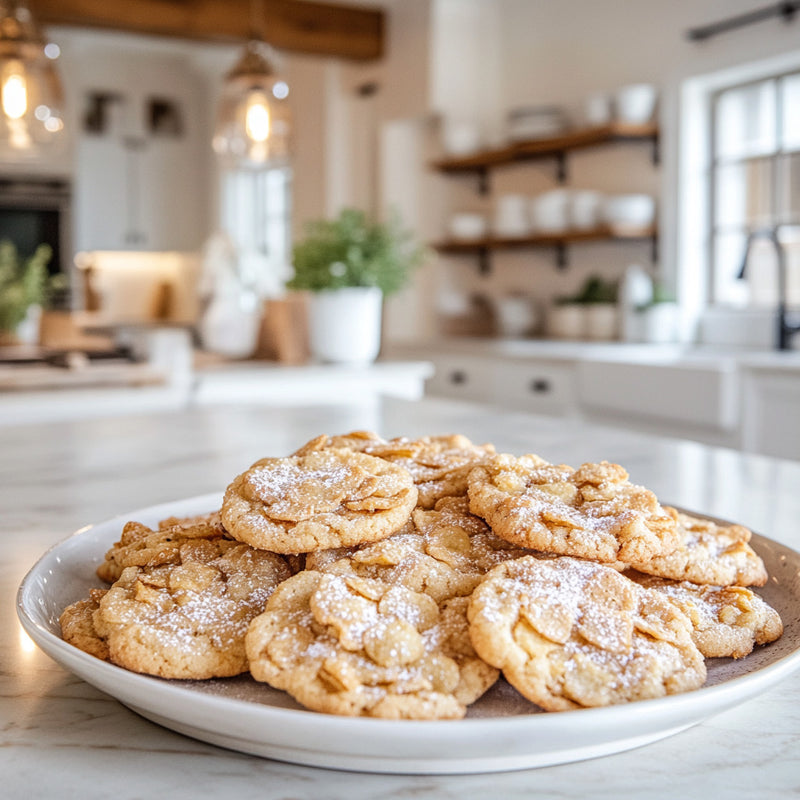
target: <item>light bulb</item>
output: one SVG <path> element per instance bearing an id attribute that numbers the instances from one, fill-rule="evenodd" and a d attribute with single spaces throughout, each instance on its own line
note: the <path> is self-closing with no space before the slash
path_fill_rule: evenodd
<path id="1" fill-rule="evenodd" d="M 5 114 L 9 119 L 17 120 L 22 118 L 27 110 L 27 87 L 24 72 L 19 64 L 12 62 L 7 69 L 2 84 L 2 107 Z"/>
<path id="2" fill-rule="evenodd" d="M 250 93 L 247 102 L 247 106 L 245 120 L 245 127 L 248 138 L 256 142 L 264 142 L 268 139 L 270 132 L 270 116 L 268 102 L 266 95 L 260 91 Z"/>

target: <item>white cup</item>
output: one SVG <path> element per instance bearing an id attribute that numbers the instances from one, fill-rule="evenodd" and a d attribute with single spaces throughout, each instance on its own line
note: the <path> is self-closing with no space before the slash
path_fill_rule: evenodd
<path id="1" fill-rule="evenodd" d="M 592 126 L 602 126 L 607 125 L 611 122 L 613 115 L 613 104 L 610 94 L 598 92 L 589 96 L 586 100 L 584 106 L 584 114 L 587 125 Z"/>
<path id="2" fill-rule="evenodd" d="M 450 218 L 449 225 L 449 234 L 454 239 L 466 241 L 482 239 L 485 236 L 487 227 L 487 222 L 484 214 L 469 212 L 460 212 L 455 214 Z"/>
<path id="3" fill-rule="evenodd" d="M 621 122 L 631 124 L 644 124 L 650 121 L 654 114 L 658 93 L 656 87 L 650 84 L 632 84 L 618 89 L 615 96 L 616 118 Z"/>
<path id="4" fill-rule="evenodd" d="M 603 195 L 599 192 L 591 190 L 577 190 L 572 193 L 569 206 L 569 221 L 572 228 L 582 231 L 593 230 L 599 226 L 602 220 Z"/>
<path id="5" fill-rule="evenodd" d="M 450 119 L 443 124 L 442 137 L 443 146 L 448 155 L 457 156 L 470 154 L 480 149 L 482 144 L 482 139 L 479 125 L 471 120 Z"/>
<path id="6" fill-rule="evenodd" d="M 533 199 L 531 206 L 532 218 L 534 230 L 538 233 L 562 233 L 570 228 L 570 205 L 572 194 L 571 190 L 565 189 L 556 189 L 539 195 Z"/>
<path id="7" fill-rule="evenodd" d="M 495 210 L 493 229 L 495 235 L 503 237 L 520 237 L 528 235 L 531 230 L 531 224 L 528 212 L 528 202 L 526 196 L 519 194 L 507 194 L 498 197 Z"/>

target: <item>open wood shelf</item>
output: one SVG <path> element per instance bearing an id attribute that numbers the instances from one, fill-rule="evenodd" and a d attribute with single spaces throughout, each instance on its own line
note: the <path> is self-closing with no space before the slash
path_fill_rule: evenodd
<path id="1" fill-rule="evenodd" d="M 479 255 L 481 272 L 489 271 L 489 257 L 492 251 L 544 247 L 552 247 L 556 249 L 558 268 L 566 267 L 566 249 L 568 245 L 591 242 L 614 241 L 636 241 L 647 240 L 651 241 L 653 250 L 653 260 L 657 260 L 657 248 L 658 234 L 655 226 L 633 230 L 619 230 L 605 226 L 587 231 L 569 231 L 557 234 L 539 234 L 522 237 L 507 238 L 501 237 L 490 237 L 472 240 L 446 240 L 432 245 L 439 253 L 454 255 Z"/>
<path id="2" fill-rule="evenodd" d="M 562 158 L 569 152 L 608 144 L 618 141 L 636 141 L 651 142 L 654 147 L 654 161 L 658 160 L 658 144 L 659 132 L 656 124 L 633 125 L 620 123 L 615 123 L 605 126 L 577 129 L 552 138 L 516 142 L 505 147 L 480 151 L 467 156 L 449 157 L 435 161 L 432 166 L 439 171 L 453 173 L 483 172 L 488 169 L 527 160 L 546 158 Z"/>

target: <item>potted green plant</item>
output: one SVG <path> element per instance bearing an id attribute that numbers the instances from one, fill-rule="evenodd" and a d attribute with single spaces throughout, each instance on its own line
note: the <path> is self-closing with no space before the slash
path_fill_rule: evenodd
<path id="1" fill-rule="evenodd" d="M 552 334 L 559 338 L 579 339 L 585 337 L 591 339 L 613 339 L 617 333 L 617 301 L 618 287 L 615 281 L 606 280 L 596 275 L 591 275 L 586 280 L 579 291 L 573 295 L 557 298 L 550 313 L 550 329 Z"/>
<path id="2" fill-rule="evenodd" d="M 27 258 L 21 257 L 14 243 L 4 239 L 0 243 L 0 343 L 18 343 L 22 341 L 35 341 L 38 328 L 38 318 L 48 293 L 49 276 L 47 267 L 52 255 L 51 246 L 44 244 L 39 245 L 31 256 Z"/>
<path id="3" fill-rule="evenodd" d="M 325 362 L 368 363 L 376 358 L 380 348 L 382 300 L 408 284 L 412 274 L 424 256 L 424 249 L 414 242 L 413 236 L 402 227 L 396 215 L 385 222 L 371 220 L 364 211 L 346 207 L 335 219 L 316 220 L 307 224 L 305 237 L 293 247 L 293 276 L 286 284 L 288 289 L 309 292 L 309 338 L 312 357 Z"/>

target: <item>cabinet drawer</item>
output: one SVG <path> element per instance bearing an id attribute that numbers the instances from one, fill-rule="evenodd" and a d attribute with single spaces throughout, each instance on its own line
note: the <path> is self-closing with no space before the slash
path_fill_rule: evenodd
<path id="1" fill-rule="evenodd" d="M 490 360 L 466 357 L 449 357 L 445 359 L 436 358 L 434 362 L 435 374 L 426 382 L 426 392 L 432 395 L 490 402 L 493 394 L 492 375 L 492 364 Z"/>
<path id="2" fill-rule="evenodd" d="M 508 407 L 529 412 L 561 416 L 569 415 L 576 411 L 576 395 L 575 370 L 568 366 L 548 363 L 517 362 L 496 364 L 494 370 L 494 393 L 496 401 Z"/>

